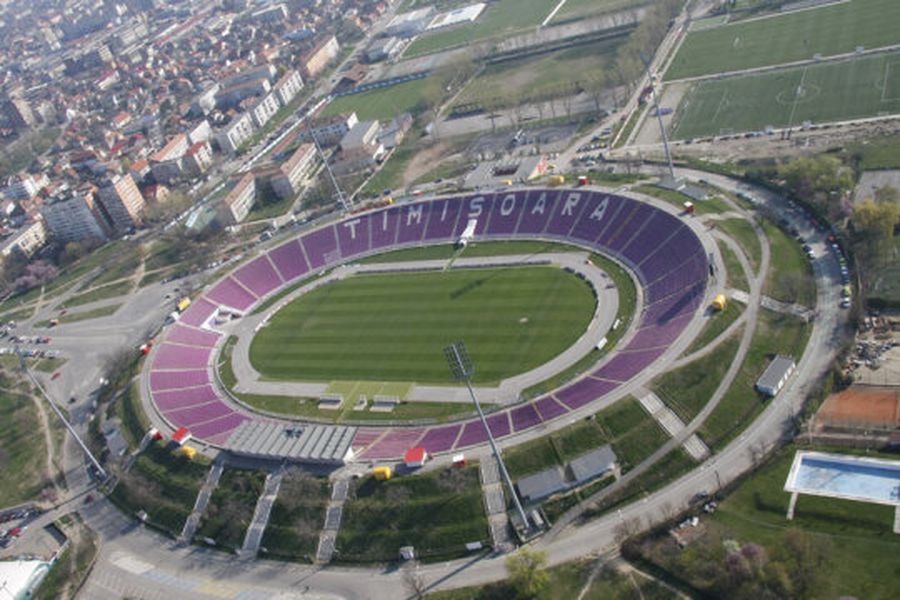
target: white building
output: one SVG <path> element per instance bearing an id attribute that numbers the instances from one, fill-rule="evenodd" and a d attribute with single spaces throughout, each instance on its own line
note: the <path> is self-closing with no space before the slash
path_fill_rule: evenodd
<path id="1" fill-rule="evenodd" d="M 404 37 L 412 37 L 422 32 L 431 22 L 435 15 L 435 9 L 431 6 L 401 14 L 394 17 L 385 28 L 385 34 L 389 36 Z"/>
<path id="2" fill-rule="evenodd" d="M 303 80 L 299 73 L 295 70 L 291 69 L 286 72 L 273 87 L 273 91 L 277 96 L 282 106 L 287 106 L 297 95 L 303 87 Z"/>
<path id="3" fill-rule="evenodd" d="M 257 101 L 249 111 L 254 124 L 258 128 L 262 128 L 278 111 L 280 107 L 276 94 L 270 93 Z"/>
<path id="4" fill-rule="evenodd" d="M 355 111 L 321 119 L 317 119 L 314 123 L 302 126 L 299 131 L 298 139 L 303 142 L 312 142 L 315 140 L 321 146 L 328 146 L 338 143 L 359 121 Z"/>
<path id="5" fill-rule="evenodd" d="M 251 116 L 245 112 L 236 117 L 217 134 L 215 138 L 220 149 L 224 152 L 229 153 L 233 153 L 248 139 L 253 135 L 254 129 L 253 122 Z"/>
<path id="6" fill-rule="evenodd" d="M 231 225 L 242 222 L 247 216 L 255 201 L 256 188 L 254 175 L 247 172 L 229 192 L 218 207 L 218 213 L 220 221 L 223 225 Z"/>
<path id="7" fill-rule="evenodd" d="M 5 258 L 14 252 L 18 252 L 26 257 L 30 257 L 46 244 L 47 232 L 43 221 L 40 217 L 26 222 L 4 241 L 0 251 L 0 255 Z"/>
<path id="8" fill-rule="evenodd" d="M 281 198 L 290 198 L 300 191 L 300 185 L 305 178 L 309 176 L 313 169 L 316 161 L 316 150 L 312 144 L 306 143 L 300 145 L 290 158 L 280 165 L 270 181 L 273 191 Z"/>
<path id="9" fill-rule="evenodd" d="M 122 176 L 117 176 L 107 182 L 107 184 L 99 189 L 98 198 L 107 219 L 115 230 L 124 232 L 141 224 L 141 217 L 145 204 L 144 199 L 141 193 L 130 174 Z"/>

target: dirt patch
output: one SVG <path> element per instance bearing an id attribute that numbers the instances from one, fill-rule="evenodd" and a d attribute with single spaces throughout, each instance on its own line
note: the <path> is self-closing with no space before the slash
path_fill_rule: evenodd
<path id="1" fill-rule="evenodd" d="M 403 175 L 403 187 L 408 186 L 434 169 L 441 161 L 445 159 L 450 150 L 450 145 L 443 142 L 438 142 L 422 150 L 414 155 L 407 165 Z"/>

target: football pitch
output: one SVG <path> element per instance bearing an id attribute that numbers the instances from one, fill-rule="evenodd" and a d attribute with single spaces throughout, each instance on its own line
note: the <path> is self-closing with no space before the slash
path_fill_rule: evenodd
<path id="1" fill-rule="evenodd" d="M 681 139 L 762 130 L 768 126 L 778 127 L 799 126 L 806 121 L 818 123 L 891 114 L 900 112 L 900 52 L 861 57 L 849 60 L 781 70 L 774 72 L 702 81 L 694 84 L 682 99 L 676 111 L 672 135 L 674 139 Z"/>
<path id="2" fill-rule="evenodd" d="M 857 47 L 872 49 L 900 43 L 900 0 L 850 0 L 852 1 L 745 21 L 691 32 L 681 46 L 665 76 L 666 80 L 714 74 L 812 59 L 817 53 L 825 57 L 854 52 Z"/>
<path id="3" fill-rule="evenodd" d="M 545 363 L 573 344 L 589 325 L 596 302 L 591 286 L 572 274 L 548 265 L 497 269 L 464 269 L 436 272 L 359 275 L 323 286 L 301 297 L 279 311 L 255 337 L 250 348 L 250 361 L 263 378 L 274 380 L 407 382 L 453 384 L 442 348 L 460 339 L 466 343 L 475 366 L 474 382 L 492 384 Z"/>

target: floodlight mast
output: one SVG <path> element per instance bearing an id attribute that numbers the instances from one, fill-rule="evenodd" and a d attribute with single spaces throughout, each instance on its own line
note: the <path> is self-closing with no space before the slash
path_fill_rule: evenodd
<path id="1" fill-rule="evenodd" d="M 81 448 L 83 452 L 100 474 L 102 480 L 106 480 L 108 475 L 72 426 L 38 381 L 27 367 L 27 364 L 20 348 L 16 345 L 15 352 L 19 358 L 20 366 L 35 387 L 36 387 Z"/>
<path id="2" fill-rule="evenodd" d="M 486 433 L 487 438 L 505 483 L 509 490 L 518 513 L 526 530 L 530 528 L 525 512 L 507 471 L 478 400 L 471 385 L 471 377 L 475 371 L 464 342 L 456 342 L 444 348 L 445 355 L 454 378 L 464 382 Z"/>
<path id="3" fill-rule="evenodd" d="M 320 145 L 314 130 L 307 126 L 307 130 L 310 134 L 315 148 L 320 158 L 323 162 L 327 174 L 336 194 L 338 202 L 345 213 L 350 211 L 350 206 L 344 193 L 340 187 L 328 161 Z"/>
<path id="4" fill-rule="evenodd" d="M 645 66 L 648 80 L 650 82 L 651 94 L 660 130 L 670 175 L 673 181 L 676 180 L 673 161 L 669 146 L 666 130 L 662 120 L 656 88 L 656 78 L 651 69 L 651 62 L 641 50 L 640 57 Z"/>

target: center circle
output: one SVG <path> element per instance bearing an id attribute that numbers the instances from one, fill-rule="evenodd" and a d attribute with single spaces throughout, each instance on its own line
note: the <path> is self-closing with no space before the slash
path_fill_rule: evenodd
<path id="1" fill-rule="evenodd" d="M 363 273 L 332 281 L 303 295 L 276 312 L 252 339 L 249 354 L 251 364 L 265 380 L 284 381 L 368 380 L 443 385 L 454 384 L 442 348 L 458 340 L 465 340 L 476 369 L 472 381 L 484 385 L 496 385 L 502 380 L 540 366 L 570 347 L 586 330 L 594 314 L 597 302 L 592 286 L 575 274 L 551 265 L 500 267 L 496 268 L 464 268 L 419 272 Z"/>

